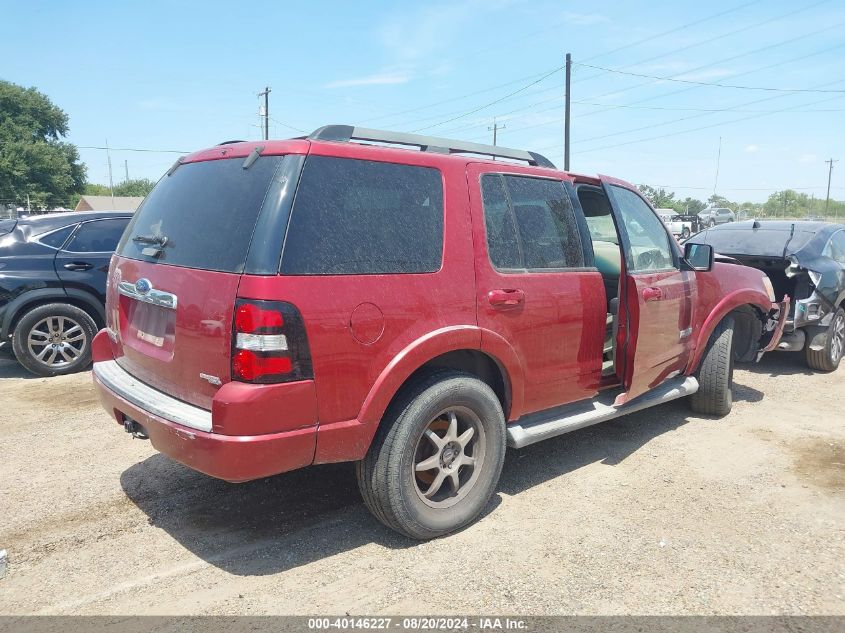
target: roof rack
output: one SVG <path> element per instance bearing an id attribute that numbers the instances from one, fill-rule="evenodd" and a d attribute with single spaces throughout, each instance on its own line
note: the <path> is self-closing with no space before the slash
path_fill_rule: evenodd
<path id="1" fill-rule="evenodd" d="M 316 129 L 306 139 L 323 141 L 346 142 L 353 140 L 359 140 L 418 147 L 422 151 L 448 154 L 457 153 L 468 153 L 526 161 L 529 165 L 555 169 L 555 165 L 543 155 L 533 152 L 483 144 L 405 133 L 372 129 L 346 125 L 329 125 Z"/>
<path id="2" fill-rule="evenodd" d="M 229 140 L 219 143 L 218 146 L 232 144 L 246 142 L 242 140 Z"/>

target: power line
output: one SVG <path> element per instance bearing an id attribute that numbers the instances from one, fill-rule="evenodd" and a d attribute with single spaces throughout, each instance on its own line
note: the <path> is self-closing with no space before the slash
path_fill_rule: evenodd
<path id="1" fill-rule="evenodd" d="M 752 0 L 751 2 L 747 2 L 733 8 L 725 10 L 709 16 L 651 36 L 642 39 L 632 43 L 624 45 L 603 53 L 587 58 L 585 61 L 593 60 L 633 47 L 652 42 L 658 39 L 674 33 L 703 23 L 722 16 L 726 15 L 755 4 L 757 4 L 762 0 Z"/>
<path id="2" fill-rule="evenodd" d="M 565 65 L 554 69 L 536 80 L 500 98 L 464 113 L 441 122 L 419 128 L 412 132 L 418 132 L 440 126 L 465 117 L 490 107 L 526 90 L 531 87 L 541 82 L 552 75 L 564 69 Z"/>
<path id="3" fill-rule="evenodd" d="M 190 153 L 191 150 L 164 150 L 140 148 L 120 148 L 100 146 L 87 146 L 77 145 L 76 147 L 80 149 L 94 149 L 98 150 L 121 151 L 139 152 L 158 153 L 170 153 L 183 154 Z"/>
<path id="4" fill-rule="evenodd" d="M 671 137 L 738 122 L 756 118 L 761 115 L 755 114 L 753 115 L 693 128 L 641 139 L 637 139 L 621 143 L 592 148 L 585 150 L 581 150 L 580 153 L 586 153 L 608 149 L 612 149 L 623 146 Z M 784 112 L 806 105 L 813 105 L 841 98 L 845 95 L 839 95 L 797 106 L 792 106 L 778 110 L 775 110 L 767 114 L 772 114 Z M 541 148 L 537 151 L 559 147 L 557 145 L 545 148 Z"/>
<path id="5" fill-rule="evenodd" d="M 292 126 L 277 119 L 271 116 L 269 119 L 282 126 L 301 133 L 307 134 L 308 132 L 299 128 Z"/>
<path id="6" fill-rule="evenodd" d="M 845 90 L 831 90 L 800 88 L 791 88 L 746 86 L 716 83 L 679 79 L 674 76 L 666 77 L 657 76 L 614 69 L 576 62 L 576 65 L 602 70 L 613 73 L 651 79 L 704 86 L 746 90 L 769 91 L 795 93 L 845 93 Z"/>

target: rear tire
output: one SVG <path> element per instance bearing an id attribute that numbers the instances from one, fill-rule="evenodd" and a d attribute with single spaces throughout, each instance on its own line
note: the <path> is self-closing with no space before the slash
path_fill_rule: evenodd
<path id="1" fill-rule="evenodd" d="M 683 239 L 687 239 L 690 237 L 691 233 L 690 229 L 687 227 L 683 227 L 681 234 L 681 238 Z"/>
<path id="2" fill-rule="evenodd" d="M 809 337 L 805 349 L 805 356 L 807 364 L 811 369 L 824 372 L 831 372 L 837 370 L 845 350 L 845 309 L 840 308 L 835 312 L 828 329 L 824 347 L 819 350 L 812 350 L 809 345 Z"/>
<path id="3" fill-rule="evenodd" d="M 47 377 L 69 374 L 86 369 L 91 364 L 91 343 L 97 331 L 97 325 L 89 314 L 76 306 L 60 303 L 53 303 L 36 307 L 28 312 L 17 322 L 12 337 L 12 346 L 15 357 L 24 368 L 35 375 Z"/>
<path id="4" fill-rule="evenodd" d="M 366 506 L 384 525 L 408 537 L 421 540 L 436 538 L 454 531 L 476 519 L 486 506 L 499 480 L 506 450 L 505 421 L 500 402 L 491 388 L 476 377 L 461 372 L 446 370 L 427 375 L 404 389 L 389 408 L 364 459 L 356 463 L 356 473 L 360 490 Z"/>
<path id="5" fill-rule="evenodd" d="M 733 317 L 727 317 L 719 323 L 711 336 L 699 367 L 695 375 L 699 383 L 699 390 L 691 396 L 690 402 L 692 410 L 697 413 L 722 417 L 726 415 L 731 411 L 732 406 L 733 344 L 734 321 Z"/>

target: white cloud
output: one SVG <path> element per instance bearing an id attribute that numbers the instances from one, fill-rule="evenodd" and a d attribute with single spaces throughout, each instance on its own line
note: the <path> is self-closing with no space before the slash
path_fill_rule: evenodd
<path id="1" fill-rule="evenodd" d="M 411 78 L 410 73 L 403 71 L 389 71 L 387 72 L 377 73 L 365 76 L 334 81 L 324 85 L 324 88 L 337 88 L 363 86 L 384 85 L 391 85 L 407 83 Z"/>
<path id="2" fill-rule="evenodd" d="M 810 154 L 806 153 L 798 156 L 796 160 L 800 163 L 811 163 L 816 161 L 818 157 L 814 154 Z"/>
<path id="3" fill-rule="evenodd" d="M 745 147 L 745 151 L 749 153 L 754 153 L 758 151 L 759 149 L 758 145 L 754 144 L 750 144 Z"/>

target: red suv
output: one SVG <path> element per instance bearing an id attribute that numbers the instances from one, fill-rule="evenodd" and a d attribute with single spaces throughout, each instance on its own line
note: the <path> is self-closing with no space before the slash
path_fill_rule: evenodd
<path id="1" fill-rule="evenodd" d="M 558 171 L 545 157 L 525 151 L 344 126 L 327 126 L 300 140 L 228 143 L 187 156 L 169 170 L 133 217 L 112 260 L 107 297 L 107 327 L 93 340 L 94 376 L 104 406 L 131 434 L 150 438 L 156 449 L 201 472 L 236 483 L 319 463 L 355 461 L 360 489 L 367 505 L 384 525 L 421 540 L 451 532 L 478 517 L 498 483 L 505 451 L 687 395 L 697 412 L 722 416 L 730 410 L 733 360 L 754 360 L 778 342 L 784 313 L 762 271 L 716 261 L 709 245 L 690 245 L 683 251 L 636 188 L 615 178 L 582 176 Z"/>

